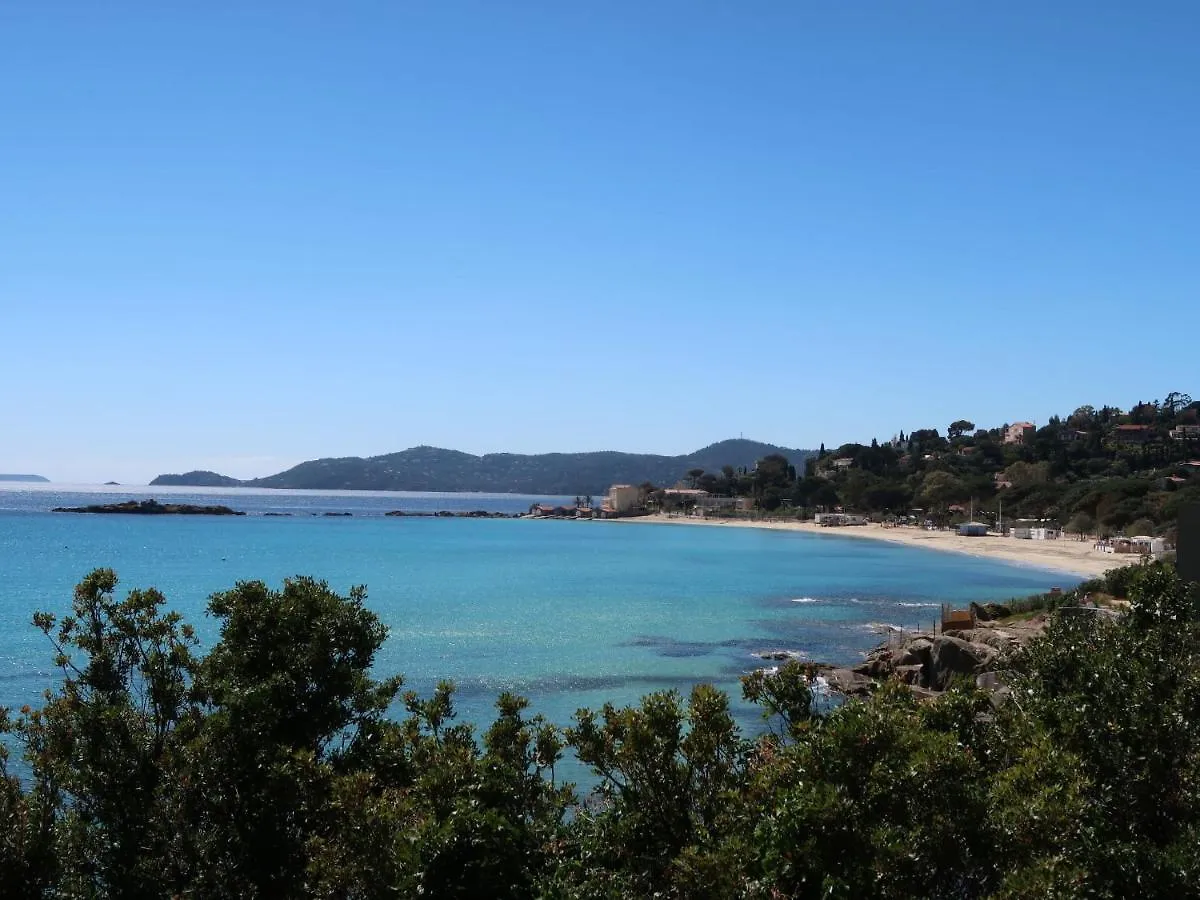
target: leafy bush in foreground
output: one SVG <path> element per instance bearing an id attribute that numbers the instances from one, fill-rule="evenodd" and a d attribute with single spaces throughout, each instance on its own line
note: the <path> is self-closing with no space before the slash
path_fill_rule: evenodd
<path id="1" fill-rule="evenodd" d="M 1012 693 L 1007 703 L 964 688 L 922 703 L 898 683 L 822 717 L 813 716 L 809 673 L 796 664 L 745 679 L 745 696 L 762 707 L 770 728 L 752 740 L 738 731 L 724 694 L 708 686 L 650 695 L 637 707 L 582 710 L 564 732 L 529 714 L 525 699 L 502 694 L 494 722 L 481 734 L 455 720 L 451 684 L 427 698 L 403 692 L 400 678 L 374 679 L 369 669 L 386 633 L 358 588 L 343 597 L 308 577 L 286 580 L 279 590 L 248 581 L 210 599 L 221 637 L 206 655 L 157 590 L 137 590 L 118 600 L 114 573 L 98 569 L 78 586 L 70 616 L 37 615 L 64 676 L 41 709 L 0 716 L 0 726 L 24 755 L 28 776 L 18 781 L 0 754 L 0 897 L 238 897 L 763 898 L 1190 897 L 1200 890 L 1200 595 L 1166 565 L 1141 566 L 1129 576 L 1127 616 L 1060 614 L 1005 675 Z M 567 747 L 596 774 L 597 788 L 585 798 L 555 780 L 555 767 Z"/>

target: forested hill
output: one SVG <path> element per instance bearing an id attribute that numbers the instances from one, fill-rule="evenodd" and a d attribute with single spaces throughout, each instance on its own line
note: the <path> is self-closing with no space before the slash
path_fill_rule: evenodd
<path id="1" fill-rule="evenodd" d="M 422 446 L 376 457 L 325 458 L 302 463 L 284 472 L 246 482 L 209 472 L 191 472 L 181 475 L 159 475 L 151 485 L 232 486 L 302 489 L 445 491 L 474 491 L 561 495 L 584 494 L 600 495 L 613 483 L 669 485 L 686 478 L 689 470 L 721 471 L 723 466 L 752 468 L 758 459 L 773 454 L 782 454 L 799 467 L 814 451 L 790 449 L 747 439 L 724 440 L 683 456 L 626 453 L 611 451 L 527 455 L 499 453 L 476 456 L 458 451 Z"/>

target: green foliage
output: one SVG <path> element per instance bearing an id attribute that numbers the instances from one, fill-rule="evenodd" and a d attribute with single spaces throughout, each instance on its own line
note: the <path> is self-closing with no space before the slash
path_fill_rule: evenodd
<path id="1" fill-rule="evenodd" d="M 763 718 L 769 722 L 772 732 L 781 738 L 798 736 L 814 715 L 814 698 L 812 688 L 815 678 L 815 672 L 811 667 L 792 659 L 776 671 L 759 669 L 742 679 L 744 699 L 762 707 Z"/>
<path id="2" fill-rule="evenodd" d="M 1092 532 L 1095 527 L 1095 521 L 1085 512 L 1077 512 L 1065 526 L 1065 532 L 1077 534 L 1081 539 Z"/>
<path id="3" fill-rule="evenodd" d="M 376 680 L 369 671 L 385 633 L 360 588 L 343 597 L 312 578 L 287 579 L 279 590 L 251 581 L 212 597 L 209 611 L 220 620 L 220 638 L 206 655 L 154 589 L 115 597 L 116 575 L 99 569 L 80 584 L 69 616 L 36 615 L 63 675 L 41 709 L 0 714 L 0 729 L 22 749 L 30 775 L 18 782 L 0 754 L 0 897 L 629 898 L 974 898 L 1195 896 L 1200 866 L 1200 588 L 1182 583 L 1169 564 L 1134 566 L 1120 578 L 1131 607 L 1125 616 L 1064 607 L 1003 673 L 1010 700 L 960 687 L 924 703 L 896 681 L 869 697 L 814 716 L 813 670 L 794 662 L 744 678 L 744 696 L 761 707 L 772 728 L 751 740 L 741 735 L 724 694 L 709 686 L 649 695 L 637 706 L 580 711 L 564 733 L 530 712 L 526 699 L 500 695 L 493 722 L 479 734 L 456 719 L 453 684 L 442 683 L 428 696 L 401 692 L 399 678 Z M 557 782 L 556 767 L 568 748 L 595 774 L 595 789 L 584 799 Z M 1117 587 L 1111 580 L 1081 585 L 1076 593 Z"/>
<path id="4" fill-rule="evenodd" d="M 1200 417 L 1200 403 L 1180 404 L 1187 395 L 1173 392 L 1174 400 L 1140 404 L 1127 414 L 1113 407 L 1080 407 L 1065 421 L 1054 416 L 1029 442 L 1005 445 L 1001 430 L 973 430 L 975 424 L 965 419 L 952 422 L 944 439 L 935 428 L 899 434 L 891 444 L 845 444 L 834 453 L 807 461 L 804 478 L 791 490 L 799 505 L 808 508 L 843 506 L 858 513 L 909 514 L 914 506 L 939 525 L 953 521 L 947 507 L 973 502 L 977 517 L 987 520 L 1003 519 L 1032 518 L 1077 524 L 1093 522 L 1087 529 L 1069 528 L 1072 533 L 1140 533 L 1168 533 L 1184 504 L 1200 501 L 1200 475 L 1183 463 L 1197 456 L 1194 442 L 1169 439 L 1169 429 Z M 1139 420 L 1151 427 L 1146 441 L 1133 444 L 1123 441 L 1116 427 Z M 837 467 L 834 460 L 852 459 L 851 467 Z"/>

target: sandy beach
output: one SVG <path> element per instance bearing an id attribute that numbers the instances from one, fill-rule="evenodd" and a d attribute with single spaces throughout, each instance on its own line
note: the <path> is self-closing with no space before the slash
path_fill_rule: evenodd
<path id="1" fill-rule="evenodd" d="M 746 528 L 793 531 L 819 535 L 875 540 L 962 554 L 1076 575 L 1082 578 L 1096 577 L 1108 570 L 1136 561 L 1127 556 L 1116 556 L 1095 550 L 1091 540 L 1080 541 L 1070 537 L 1049 541 L 1020 540 L 1013 538 L 996 536 L 966 537 L 950 531 L 931 531 L 916 527 L 886 527 L 876 524 L 862 526 L 824 527 L 809 523 L 789 521 L 772 522 L 655 515 L 608 520 L 614 522 L 715 527 Z"/>

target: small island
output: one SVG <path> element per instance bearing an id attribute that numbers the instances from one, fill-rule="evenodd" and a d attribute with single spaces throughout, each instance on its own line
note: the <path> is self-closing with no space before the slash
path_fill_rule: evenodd
<path id="1" fill-rule="evenodd" d="M 20 474 L 0 473 L 0 481 L 5 482 L 26 482 L 49 483 L 50 479 L 40 475 L 30 474 Z"/>
<path id="2" fill-rule="evenodd" d="M 58 507 L 51 511 L 56 512 L 104 514 L 173 515 L 223 515 L 244 516 L 245 512 L 236 510 L 220 505 L 206 506 L 187 504 L 160 503 L 154 499 L 140 501 L 132 500 L 120 503 L 92 505 L 80 507 Z"/>

